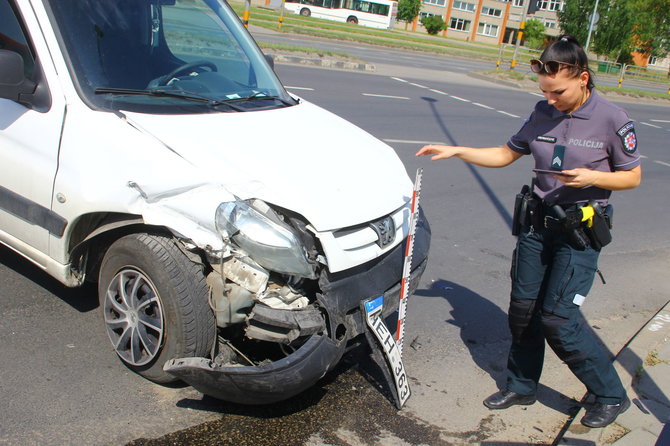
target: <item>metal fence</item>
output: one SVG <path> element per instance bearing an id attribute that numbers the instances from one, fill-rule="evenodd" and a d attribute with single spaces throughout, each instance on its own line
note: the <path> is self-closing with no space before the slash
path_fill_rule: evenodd
<path id="1" fill-rule="evenodd" d="M 615 85 L 619 88 L 627 87 L 658 92 L 664 92 L 670 95 L 670 70 L 656 67 L 643 67 L 593 59 L 589 59 L 589 65 L 598 79 L 603 79 L 605 84 Z M 499 54 L 495 70 L 501 70 L 505 69 L 522 73 L 530 72 L 529 60 L 540 57 L 541 51 L 523 47 L 519 47 L 516 52 L 516 59 L 514 59 L 515 53 L 514 45 L 504 44 L 499 47 Z"/>

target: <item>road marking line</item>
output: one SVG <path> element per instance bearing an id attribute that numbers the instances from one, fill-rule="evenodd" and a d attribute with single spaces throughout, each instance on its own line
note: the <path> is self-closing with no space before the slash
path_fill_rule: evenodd
<path id="1" fill-rule="evenodd" d="M 668 167 L 670 167 L 670 163 L 668 163 L 661 161 L 655 160 L 652 162 Z"/>
<path id="2" fill-rule="evenodd" d="M 544 95 L 542 94 L 537 93 L 533 92 L 530 92 L 529 94 L 537 96 L 544 98 Z"/>
<path id="3" fill-rule="evenodd" d="M 442 142 L 428 141 L 412 140 L 408 140 L 388 139 L 384 139 L 382 140 L 389 143 L 410 144 L 425 144 L 423 145 L 432 144 L 445 144 Z"/>
<path id="4" fill-rule="evenodd" d="M 664 120 L 650 119 L 651 122 L 668 123 L 670 123 L 670 120 Z"/>
<path id="5" fill-rule="evenodd" d="M 460 101 L 467 102 L 471 102 L 470 100 L 458 97 L 458 96 L 451 95 L 450 97 Z"/>
<path id="6" fill-rule="evenodd" d="M 641 124 L 655 128 L 660 129 L 663 127 L 652 124 L 644 122 L 640 122 Z"/>
<path id="7" fill-rule="evenodd" d="M 474 102 L 473 101 L 473 105 L 475 105 L 486 109 L 493 110 L 494 110 L 494 108 L 480 103 Z"/>
<path id="8" fill-rule="evenodd" d="M 285 86 L 286 89 L 295 90 L 301 90 L 314 91 L 314 89 L 312 88 L 305 87 L 289 86 Z"/>
<path id="9" fill-rule="evenodd" d="M 645 155 L 640 155 L 640 159 L 641 158 L 645 159 L 649 157 Z"/>
<path id="10" fill-rule="evenodd" d="M 366 93 L 362 93 L 363 96 L 374 97 L 384 98 L 397 99 L 409 100 L 411 98 L 407 97 L 398 96 L 386 95 L 374 94 Z"/>
<path id="11" fill-rule="evenodd" d="M 413 86 L 420 87 L 418 88 L 428 89 L 429 87 L 419 84 L 415 83 L 410 83 L 412 82 L 408 83 Z"/>
<path id="12" fill-rule="evenodd" d="M 444 95 L 448 95 L 448 93 L 438 90 L 432 89 L 430 89 L 430 91 L 438 94 Z"/>
<path id="13" fill-rule="evenodd" d="M 401 82 L 408 83 L 408 81 L 400 78 L 395 77 L 391 77 L 391 79 Z"/>
<path id="14" fill-rule="evenodd" d="M 510 113 L 501 110 L 497 110 L 497 112 L 514 118 L 520 118 L 520 116 Z"/>

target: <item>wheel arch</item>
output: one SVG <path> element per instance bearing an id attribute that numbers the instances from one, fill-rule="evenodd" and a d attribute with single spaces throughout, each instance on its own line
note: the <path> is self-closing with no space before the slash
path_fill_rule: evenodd
<path id="1" fill-rule="evenodd" d="M 120 213 L 92 213 L 83 216 L 73 223 L 68 244 L 68 255 L 71 267 L 82 279 L 92 282 L 96 281 L 102 259 L 111 245 L 120 238 L 133 233 L 143 233 L 158 234 L 170 237 L 176 240 L 179 238 L 173 230 L 166 226 L 154 225 L 147 224 L 140 215 Z M 182 249 L 192 260 L 200 262 L 206 269 L 208 265 L 205 254 L 199 250 L 189 251 Z M 182 244 L 176 243 L 182 248 Z"/>

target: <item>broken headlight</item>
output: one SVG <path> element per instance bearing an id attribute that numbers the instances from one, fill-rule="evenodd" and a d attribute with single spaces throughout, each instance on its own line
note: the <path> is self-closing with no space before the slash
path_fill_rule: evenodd
<path id="1" fill-rule="evenodd" d="M 230 240 L 261 266 L 271 271 L 310 278 L 316 278 L 314 266 L 307 260 L 303 246 L 290 226 L 281 221 L 275 212 L 261 200 L 255 200 L 254 206 L 242 201 L 229 202 L 223 203 L 218 207 L 216 214 L 216 227 L 223 237 Z"/>

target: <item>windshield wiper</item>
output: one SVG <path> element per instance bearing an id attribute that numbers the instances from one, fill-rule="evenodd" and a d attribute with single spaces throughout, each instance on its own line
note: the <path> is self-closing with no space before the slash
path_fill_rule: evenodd
<path id="1" fill-rule="evenodd" d="M 215 107 L 221 105 L 225 105 L 236 111 L 244 111 L 244 109 L 228 102 L 228 100 L 222 100 L 211 98 L 184 90 L 175 90 L 155 89 L 143 90 L 135 89 L 113 88 L 101 87 L 94 90 L 94 94 L 117 94 L 138 95 L 149 96 L 170 97 L 203 103 L 209 106 Z"/>
<path id="2" fill-rule="evenodd" d="M 298 102 L 291 102 L 284 99 L 280 97 L 271 95 L 267 95 L 266 93 L 261 92 L 257 92 L 245 97 L 231 98 L 225 101 L 226 103 L 235 102 L 239 102 L 257 100 L 274 100 L 279 102 L 286 106 L 293 106 Z"/>

